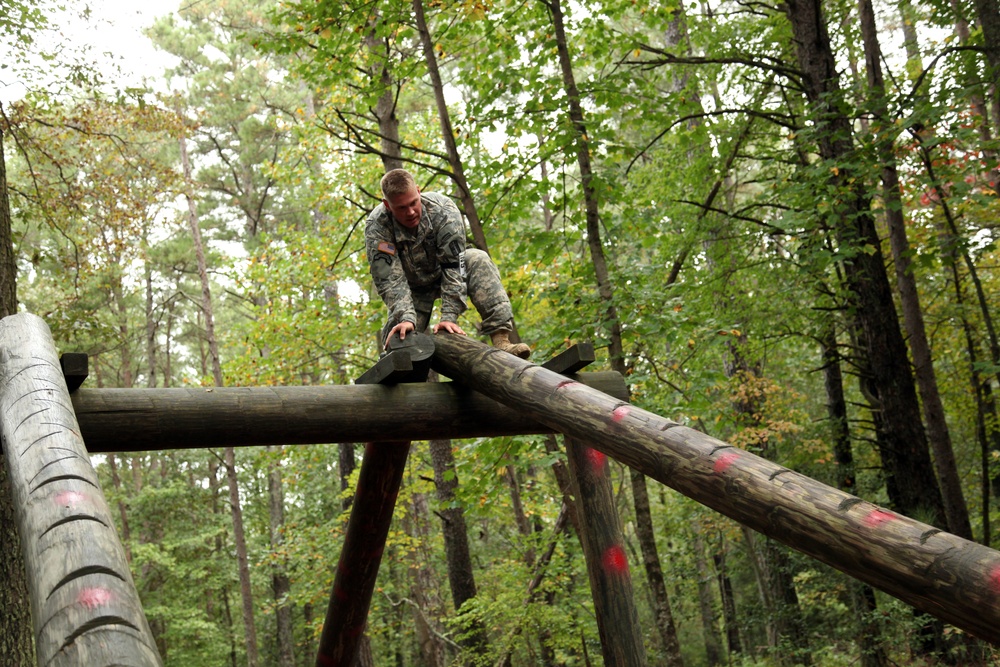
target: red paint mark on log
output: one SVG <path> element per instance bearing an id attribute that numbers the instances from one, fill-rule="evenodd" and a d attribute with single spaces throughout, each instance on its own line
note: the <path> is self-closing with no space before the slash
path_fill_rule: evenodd
<path id="1" fill-rule="evenodd" d="M 1000 594 L 1000 565 L 996 565 L 998 566 L 994 566 L 990 573 L 990 582 L 993 589 L 996 593 Z"/>
<path id="2" fill-rule="evenodd" d="M 885 523 L 896 519 L 896 515 L 890 512 L 880 509 L 876 509 L 871 512 L 863 519 L 863 523 L 870 528 L 876 528 Z"/>
<path id="3" fill-rule="evenodd" d="M 603 475 L 606 456 L 600 451 L 590 448 L 586 448 L 586 457 L 595 475 Z"/>
<path id="4" fill-rule="evenodd" d="M 87 498 L 85 495 L 76 491 L 65 491 L 56 495 L 54 501 L 55 499 L 56 504 L 63 506 L 71 507 L 79 503 L 84 502 Z"/>
<path id="5" fill-rule="evenodd" d="M 628 571 L 628 564 L 626 555 L 624 549 L 619 545 L 613 545 L 604 552 L 602 559 L 602 564 L 605 570 L 613 574 L 620 574 Z"/>
<path id="6" fill-rule="evenodd" d="M 720 474 L 726 471 L 740 457 L 736 452 L 727 452 L 719 457 L 715 462 L 713 468 L 715 473 Z"/>
<path id="7" fill-rule="evenodd" d="M 617 408 L 615 408 L 612 414 L 612 421 L 615 423 L 620 423 L 631 411 L 629 406 L 620 406 Z"/>
<path id="8" fill-rule="evenodd" d="M 84 588 L 77 597 L 77 601 L 89 609 L 92 609 L 109 604 L 113 598 L 113 594 L 109 590 L 102 588 Z"/>
<path id="9" fill-rule="evenodd" d="M 563 380 L 557 384 L 556 390 L 561 389 L 571 386 L 578 385 L 579 383 L 575 381 L 567 380 Z"/>

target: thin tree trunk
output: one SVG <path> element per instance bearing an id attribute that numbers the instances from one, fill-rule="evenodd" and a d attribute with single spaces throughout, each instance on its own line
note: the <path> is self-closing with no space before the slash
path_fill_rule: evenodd
<path id="1" fill-rule="evenodd" d="M 460 613 L 464 604 L 477 596 L 477 591 L 469 547 L 468 533 L 463 507 L 455 506 L 456 492 L 459 484 L 452 449 L 452 440 L 430 440 L 429 445 L 435 479 L 436 495 L 440 508 L 437 512 L 441 519 L 448 573 L 453 605 L 456 611 Z M 483 655 L 487 649 L 487 633 L 478 617 L 472 624 L 467 637 L 459 642 L 475 655 Z"/>
<path id="2" fill-rule="evenodd" d="M 35 664 L 35 660 L 26 573 L 24 566 L 19 534 L 16 527 L 14 503 L 4 457 L 0 455 L 0 583 L 0 649 L 0 653 L 11 667 L 28 667 Z M 0 318 L 15 314 L 17 310 L 16 287 L 17 268 L 14 248 L 3 145 L 3 132 L 0 128 Z M 0 116 L 5 114 L 0 104 Z"/>
<path id="3" fill-rule="evenodd" d="M 664 648 L 665 664 L 676 667 L 683 667 L 684 663 L 680 645 L 658 553 L 655 537 L 645 476 L 634 469 L 630 468 L 630 483 L 636 515 L 636 534 L 642 553 L 647 580 L 653 599 L 655 624 Z"/>
<path id="4" fill-rule="evenodd" d="M 856 482 L 852 448 L 848 424 L 848 414 L 835 330 L 831 319 L 822 343 L 822 350 L 824 381 L 827 399 L 827 410 L 830 421 L 837 471 L 837 487 L 851 494 L 856 493 Z M 848 590 L 854 612 L 860 653 L 860 663 L 862 667 L 885 667 L 888 663 L 888 658 L 879 637 L 879 629 L 873 618 L 877 607 L 874 591 L 866 584 L 849 577 Z"/>
<path id="5" fill-rule="evenodd" d="M 130 566 L 132 562 L 131 537 L 131 532 L 126 507 L 125 501 L 121 499 L 122 492 L 122 486 L 120 476 L 118 472 L 117 459 L 114 453 L 107 455 L 107 460 L 114 488 L 119 497 L 117 502 L 121 523 L 121 538 L 125 551 L 126 559 Z"/>
<path id="6" fill-rule="evenodd" d="M 713 598 L 711 585 L 712 575 L 706 557 L 706 549 L 700 526 L 695 526 L 693 540 L 694 555 L 698 574 L 698 594 L 699 612 L 702 624 L 702 635 L 706 650 L 706 662 L 711 667 L 722 664 L 722 638 L 718 628 L 718 622 L 713 602 Z"/>
<path id="7" fill-rule="evenodd" d="M 271 575 L 273 596 L 275 601 L 278 656 L 278 667 L 294 667 L 293 609 L 288 599 L 291 587 L 284 557 L 279 553 L 275 559 Z M 269 522 L 271 547 L 272 551 L 280 551 L 284 542 L 285 519 L 284 510 L 284 492 L 280 462 L 281 449 L 270 445 L 266 450 L 268 458 Z"/>
<path id="8" fill-rule="evenodd" d="M 370 55 L 379 65 L 370 68 L 370 76 L 379 82 L 381 90 L 374 112 L 379 126 L 381 149 L 381 157 L 385 172 L 404 166 L 401 159 L 401 145 L 399 140 L 398 119 L 395 114 L 396 109 L 394 91 L 395 84 L 392 74 L 390 57 L 387 51 L 388 46 L 379 41 L 375 33 L 374 24 L 382 20 L 376 9 L 371 19 L 372 29 L 364 36 L 363 45 Z"/>
<path id="9" fill-rule="evenodd" d="M 235 459 L 234 447 L 226 447 L 224 457 L 233 525 L 241 594 L 248 667 L 258 667 L 259 658 L 250 575 Z M 199 222 L 191 189 L 192 177 L 185 136 L 180 137 L 180 152 L 185 183 L 185 197 L 187 202 L 188 216 L 197 262 L 202 291 L 201 311 L 205 319 L 205 336 L 208 346 L 213 378 L 216 386 L 224 386 L 217 340 L 215 333 L 211 292 Z"/>
<path id="10" fill-rule="evenodd" d="M 720 548 L 713 556 L 714 563 L 722 606 L 728 653 L 730 659 L 743 653 L 743 642 L 741 638 L 740 626 L 736 610 L 735 597 L 731 581 L 728 572 L 727 561 L 724 548 Z"/>
<path id="11" fill-rule="evenodd" d="M 438 589 L 433 572 L 428 564 L 431 560 L 427 545 L 429 538 L 429 509 L 425 493 L 413 493 L 406 529 L 417 548 L 410 550 L 409 572 L 410 576 L 410 593 L 413 616 L 421 659 L 419 663 L 425 667 L 442 667 L 446 662 L 446 647 L 441 638 L 442 634 L 437 626 L 436 620 L 440 606 L 435 593 Z"/>
<path id="12" fill-rule="evenodd" d="M 458 152 L 455 136 L 445 98 L 443 85 L 438 66 L 432 38 L 427 24 L 422 0 L 412 0 L 415 22 L 421 41 L 426 65 L 434 93 L 436 106 L 452 178 L 458 188 L 459 194 L 476 246 L 481 250 L 488 251 L 486 240 L 478 214 L 464 171 L 461 159 Z"/>
<path id="13" fill-rule="evenodd" d="M 143 262 L 145 293 L 145 341 L 147 368 L 147 380 L 146 387 L 155 388 L 157 384 L 156 359 L 156 322 L 153 315 L 154 305 L 152 266 L 149 256 L 148 238 L 144 230 L 142 241 L 145 257 Z"/>

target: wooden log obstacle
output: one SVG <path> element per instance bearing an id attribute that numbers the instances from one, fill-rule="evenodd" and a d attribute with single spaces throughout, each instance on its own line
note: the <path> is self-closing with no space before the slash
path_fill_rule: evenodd
<path id="1" fill-rule="evenodd" d="M 0 320 L 0 434 L 14 499 L 16 518 L 26 569 L 38 666 L 162 665 L 139 600 L 114 523 L 83 442 L 50 332 L 42 320 L 32 315 L 15 315 Z"/>
<path id="2" fill-rule="evenodd" d="M 432 366 L 453 383 L 197 390 L 78 390 L 70 400 L 47 327 L 37 317 L 21 314 L 0 320 L 0 434 L 14 492 L 32 599 L 32 613 L 40 665 L 160 664 L 112 522 L 82 443 L 96 451 L 127 451 L 176 447 L 366 441 L 376 442 L 521 433 L 561 433 L 620 461 L 725 515 L 995 645 L 1000 645 L 1000 553 L 885 509 L 630 404 L 601 386 L 603 374 L 587 373 L 570 377 L 495 350 L 465 336 L 435 335 Z M 621 568 L 619 560 L 604 558 L 595 567 Z M 142 437 L 150 440 L 124 442 L 120 433 L 135 433 Z M 378 434 L 362 426 L 379 423 Z M 393 368 L 380 379 L 390 378 L 401 369 Z"/>
<path id="3" fill-rule="evenodd" d="M 733 519 L 995 645 L 1000 645 L 1000 552 L 956 536 L 875 505 L 687 427 L 604 394 L 572 380 L 462 336 L 437 335 L 433 368 L 508 406 L 520 410 L 568 436 L 573 437 L 693 499 Z"/>

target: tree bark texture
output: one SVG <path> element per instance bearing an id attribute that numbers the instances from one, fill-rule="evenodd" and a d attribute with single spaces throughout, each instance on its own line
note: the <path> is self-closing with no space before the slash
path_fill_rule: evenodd
<path id="1" fill-rule="evenodd" d="M 877 441 L 883 465 L 887 491 L 894 509 L 911 516 L 921 516 L 940 528 L 946 525 L 943 503 L 932 465 L 905 343 L 900 328 L 868 196 L 862 189 L 861 179 L 855 179 L 849 163 L 853 160 L 851 121 L 835 105 L 840 92 L 834 56 L 819 0 L 792 0 L 785 5 L 795 41 L 805 92 L 814 109 L 813 118 L 817 125 L 816 135 L 820 156 L 839 166 L 831 180 L 843 198 L 832 206 L 841 213 L 832 222 L 840 251 L 844 256 L 845 278 L 853 299 L 863 359 L 862 386 L 871 401 Z"/>
<path id="2" fill-rule="evenodd" d="M 410 440 L 487 437 L 554 432 L 552 428 L 465 387 L 449 382 L 383 385 L 132 389 L 79 389 L 71 395 L 85 444 L 92 453 L 235 446 Z M 577 380 L 623 400 L 627 394 L 622 375 L 608 371 L 576 374 Z"/>
<path id="3" fill-rule="evenodd" d="M 295 667 L 292 606 L 288 600 L 291 587 L 284 556 L 279 553 L 271 573 L 272 591 L 276 608 L 276 634 L 278 653 L 278 667 Z M 268 457 L 269 527 L 271 549 L 280 552 L 284 544 L 285 516 L 284 511 L 284 489 L 280 461 L 281 449 L 270 446 L 267 450 Z"/>
<path id="4" fill-rule="evenodd" d="M 631 576 L 624 543 L 624 538 L 610 480 L 610 467 L 605 454 L 567 436 L 565 441 L 573 488 L 582 521 L 581 541 L 583 545 L 605 664 L 639 667 L 647 663 L 637 610 L 635 606 Z"/>
<path id="5" fill-rule="evenodd" d="M 428 442 L 434 471 L 436 494 L 439 505 L 437 512 L 441 519 L 448 573 L 453 605 L 459 613 L 466 602 L 476 597 L 477 591 L 468 540 L 468 531 L 463 508 L 454 504 L 458 483 L 451 440 L 434 439 Z M 462 645 L 478 654 L 483 654 L 487 649 L 487 637 L 486 630 L 477 619 L 466 638 L 459 641 Z"/>
<path id="6" fill-rule="evenodd" d="M 380 563 L 402 479 L 409 450 L 409 442 L 367 443 L 362 462 L 354 500 L 321 635 L 316 667 L 351 667 L 356 659 L 360 639 L 364 631 Z"/>
<path id="7" fill-rule="evenodd" d="M 259 654 L 254 613 L 253 595 L 246 541 L 236 468 L 235 450 L 232 446 L 224 449 L 224 460 L 229 493 L 229 499 L 237 561 L 238 575 L 240 584 L 241 604 L 248 667 L 256 667 L 259 663 Z"/>
<path id="8" fill-rule="evenodd" d="M 25 666 L 34 661 L 27 582 L 16 523 L 13 498 L 4 457 L 0 455 L 0 581 L 4 582 L 0 587 L 0 609 L 5 610 L 0 616 L 0 654 L 11 667 Z M 3 145 L 3 133 L 0 129 L 0 319 L 17 312 L 16 287 L 17 266 L 13 241 Z"/>
<path id="9" fill-rule="evenodd" d="M 916 607 L 988 641 L 1000 642 L 1000 553 L 869 503 L 695 430 L 603 394 L 573 380 L 494 349 L 465 336 L 437 334 L 434 369 L 528 414 L 747 526 L 887 592 Z"/>
<path id="10" fill-rule="evenodd" d="M 566 35 L 561 0 L 546 0 L 553 26 L 559 63 L 569 106 L 569 118 L 575 134 L 575 144 L 583 191 L 588 245 L 595 273 L 601 302 L 606 307 L 605 322 L 609 329 L 609 353 L 612 369 L 624 374 L 624 355 L 621 337 L 621 324 L 614 298 L 614 292 L 601 240 L 599 202 L 593 180 L 589 140 L 580 95 L 572 68 L 572 60 Z"/>
<path id="11" fill-rule="evenodd" d="M 643 562 L 648 584 L 652 593 L 656 623 L 665 654 L 665 664 L 672 667 L 683 667 L 684 663 L 656 544 L 645 475 L 634 469 L 630 469 L 630 483 L 636 515 L 636 532 L 643 558 Z"/>
<path id="12" fill-rule="evenodd" d="M 39 317 L 21 313 L 0 320 L 0 430 L 27 575 L 38 665 L 47 667 L 85 665 L 161 665 L 109 508 L 81 439 L 50 331 Z M 18 646 L 14 644 L 13 660 L 20 663 Z"/>
<path id="13" fill-rule="evenodd" d="M 706 662 L 711 667 L 722 664 L 722 640 L 718 625 L 718 619 L 713 602 L 712 587 L 713 576 L 706 555 L 706 548 L 700 527 L 696 527 L 694 532 L 693 545 L 696 568 L 698 575 L 698 594 L 699 610 L 706 653 Z"/>
<path id="14" fill-rule="evenodd" d="M 919 297 L 904 219 L 899 180 L 892 140 L 887 137 L 875 137 L 882 169 L 881 173 L 884 208 L 904 323 L 913 360 L 914 372 L 925 419 L 928 439 L 934 454 L 933 461 L 941 491 L 948 530 L 967 539 L 973 539 L 971 524 L 963 493 L 943 404 L 939 391 Z M 876 131 L 882 131 L 884 125 L 891 123 L 885 98 L 885 89 L 881 66 L 881 54 L 872 0 L 859 0 L 859 17 L 864 46 L 868 83 L 876 117 Z"/>
<path id="15" fill-rule="evenodd" d="M 830 436 L 833 441 L 837 475 L 837 488 L 848 493 L 856 488 L 853 452 L 849 431 L 848 412 L 835 330 L 832 318 L 828 318 L 828 327 L 822 342 L 822 352 L 824 383 L 827 400 L 827 412 L 830 423 Z M 856 580 L 850 580 L 848 590 L 854 612 L 861 656 L 860 660 L 862 667 L 883 667 L 888 663 L 885 650 L 878 638 L 878 627 L 872 620 L 872 615 L 876 608 L 876 597 L 870 586 Z"/>
<path id="16" fill-rule="evenodd" d="M 476 245 L 479 249 L 488 252 L 488 246 L 482 226 L 464 171 L 446 101 L 444 88 L 437 62 L 433 41 L 426 19 L 422 0 L 413 0 L 412 4 L 416 26 L 420 37 L 425 61 L 434 94 L 441 130 L 441 136 L 445 145 L 452 178 L 458 189 L 458 193 Z"/>

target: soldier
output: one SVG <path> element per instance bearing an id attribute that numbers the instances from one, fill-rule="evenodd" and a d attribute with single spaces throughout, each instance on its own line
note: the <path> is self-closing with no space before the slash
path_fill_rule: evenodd
<path id="1" fill-rule="evenodd" d="M 435 300 L 441 298 L 441 321 L 433 326 L 434 334 L 442 329 L 451 333 L 466 334 L 455 321 L 466 310 L 467 293 L 482 318 L 481 333 L 490 336 L 493 346 L 524 359 L 530 355 L 530 348 L 522 343 L 512 343 L 509 338 L 513 325 L 511 303 L 501 283 L 498 269 L 486 253 L 477 249 L 466 249 L 464 224 L 457 207 L 451 199 L 438 193 L 421 193 L 411 174 L 401 168 L 386 172 L 380 183 L 384 201 L 368 217 L 365 230 L 366 251 L 375 287 L 388 309 L 388 320 L 381 332 L 380 344 L 384 347 L 395 333 L 403 340 L 409 331 L 423 332 L 427 329 Z"/>

